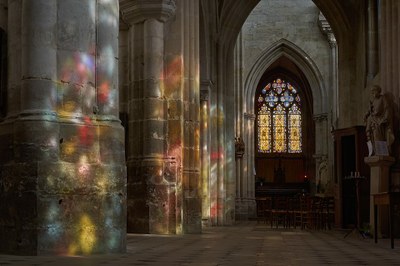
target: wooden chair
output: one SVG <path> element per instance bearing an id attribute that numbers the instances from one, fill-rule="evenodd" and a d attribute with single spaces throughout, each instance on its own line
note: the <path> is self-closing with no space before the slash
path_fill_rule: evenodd
<path id="1" fill-rule="evenodd" d="M 272 203 L 273 205 L 272 197 L 267 197 L 265 198 L 264 211 L 264 221 L 265 223 L 269 222 L 272 223 Z"/>
<path id="2" fill-rule="evenodd" d="M 258 224 L 260 220 L 265 220 L 265 212 L 266 198 L 264 197 L 260 198 L 256 198 L 256 210 L 257 218 L 257 222 Z"/>
<path id="3" fill-rule="evenodd" d="M 331 229 L 334 222 L 334 197 L 325 197 L 323 200 L 322 206 L 321 217 L 321 228 L 324 229 Z"/>
<path id="4" fill-rule="evenodd" d="M 300 199 L 300 203 L 301 223 L 301 229 L 310 229 L 312 226 L 312 198 L 309 196 L 302 196 Z"/>
<path id="5" fill-rule="evenodd" d="M 276 197 L 273 203 L 273 207 L 271 211 L 271 229 L 275 223 L 276 228 L 278 228 L 279 224 L 283 224 L 281 225 L 286 228 L 288 225 L 288 203 L 287 198 L 282 196 L 277 196 L 279 197 Z"/>
<path id="6" fill-rule="evenodd" d="M 302 216 L 301 205 L 301 197 L 299 196 L 293 196 L 289 201 L 289 216 L 290 222 L 293 226 L 295 228 L 298 226 L 302 227 L 301 226 L 301 220 Z"/>

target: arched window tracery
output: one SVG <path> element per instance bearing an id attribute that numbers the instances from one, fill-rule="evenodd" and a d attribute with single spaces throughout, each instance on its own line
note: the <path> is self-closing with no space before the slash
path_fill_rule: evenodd
<path id="1" fill-rule="evenodd" d="M 283 79 L 277 78 L 263 87 L 256 97 L 258 102 L 257 107 L 257 124 L 258 138 L 257 140 L 258 152 L 263 153 L 302 153 L 302 124 L 301 99 L 298 93 L 298 89 L 288 82 L 285 82 Z"/>

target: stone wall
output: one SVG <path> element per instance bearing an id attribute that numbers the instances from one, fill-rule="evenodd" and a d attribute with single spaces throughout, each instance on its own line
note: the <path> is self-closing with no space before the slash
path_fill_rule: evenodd
<path id="1" fill-rule="evenodd" d="M 311 0 L 300 1 L 284 0 L 262 0 L 255 8 L 249 16 L 242 28 L 242 35 L 243 59 L 242 66 L 243 72 L 243 77 L 246 78 L 251 68 L 260 55 L 261 52 L 267 49 L 280 40 L 285 39 L 293 43 L 304 51 L 317 66 L 322 75 L 326 87 L 329 87 L 330 73 L 330 48 L 325 36 L 321 32 L 318 26 L 319 9 L 314 4 Z M 315 102 L 320 99 L 314 99 Z"/>

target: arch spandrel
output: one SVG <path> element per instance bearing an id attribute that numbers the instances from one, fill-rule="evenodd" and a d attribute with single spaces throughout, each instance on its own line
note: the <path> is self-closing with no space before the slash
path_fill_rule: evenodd
<path id="1" fill-rule="evenodd" d="M 328 111 L 324 109 L 328 107 L 327 98 L 327 93 L 321 73 L 315 63 L 303 50 L 293 43 L 285 39 L 281 39 L 262 52 L 255 63 L 253 65 L 245 81 L 245 94 L 246 98 L 245 105 L 246 103 L 245 109 L 247 113 L 252 113 L 254 109 L 254 95 L 259 81 L 266 70 L 277 60 L 282 56 L 286 57 L 296 64 L 306 77 L 310 85 L 312 92 L 314 106 L 313 107 L 314 113 L 325 113 Z"/>

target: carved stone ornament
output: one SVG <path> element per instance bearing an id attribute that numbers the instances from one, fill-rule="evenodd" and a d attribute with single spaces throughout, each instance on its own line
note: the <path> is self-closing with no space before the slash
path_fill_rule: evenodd
<path id="1" fill-rule="evenodd" d="M 235 157 L 236 159 L 241 158 L 243 157 L 245 150 L 245 144 L 243 140 L 239 137 L 235 137 Z"/>

